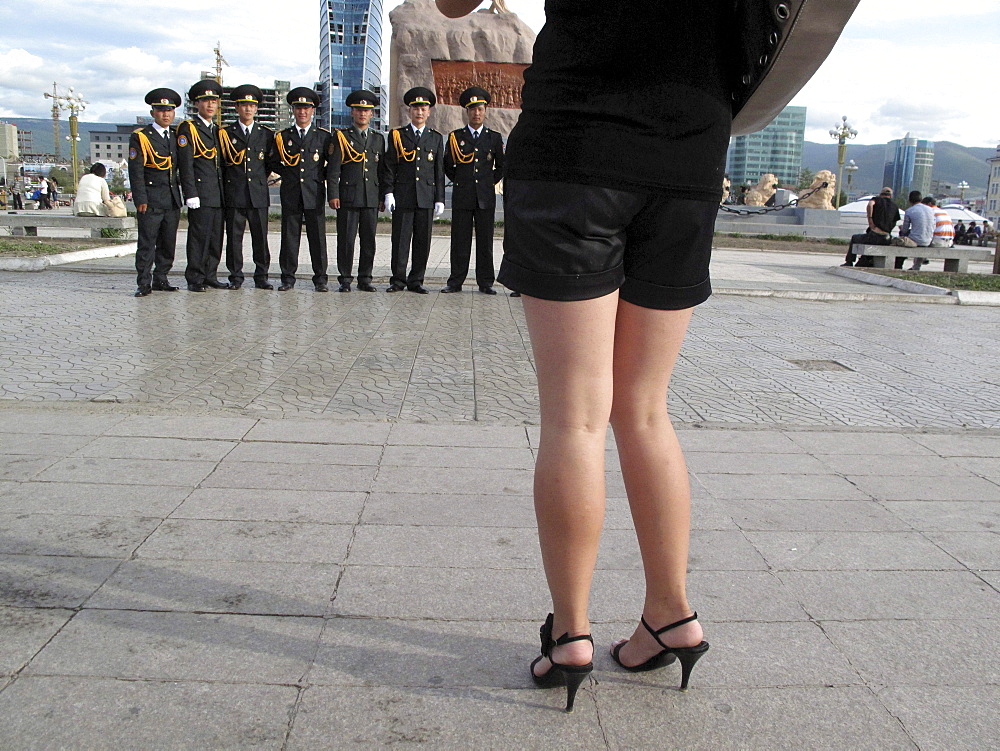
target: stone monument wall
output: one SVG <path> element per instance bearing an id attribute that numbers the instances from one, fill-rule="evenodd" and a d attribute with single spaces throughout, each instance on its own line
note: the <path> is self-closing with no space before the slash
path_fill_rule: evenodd
<path id="1" fill-rule="evenodd" d="M 433 0 L 407 0 L 389 13 L 392 30 L 390 57 L 389 127 L 397 127 L 408 122 L 401 95 L 414 86 L 425 86 L 435 91 L 438 102 L 431 112 L 428 125 L 444 134 L 465 124 L 458 97 L 463 89 L 478 84 L 492 93 L 493 101 L 487 113 L 487 125 L 507 137 L 520 112 L 520 92 L 523 70 L 530 64 L 535 33 L 513 13 L 494 13 L 486 8 L 459 19 L 448 19 L 436 9 Z"/>

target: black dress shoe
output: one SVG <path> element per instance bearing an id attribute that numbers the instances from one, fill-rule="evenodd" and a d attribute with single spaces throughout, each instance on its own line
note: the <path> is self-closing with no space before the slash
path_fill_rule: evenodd
<path id="1" fill-rule="evenodd" d="M 341 283 L 338 288 L 338 292 L 351 292 L 351 285 L 346 283 Z"/>
<path id="2" fill-rule="evenodd" d="M 390 293 L 394 293 L 404 291 L 405 287 L 398 285 L 393 284 L 387 288 L 386 292 Z"/>
<path id="3" fill-rule="evenodd" d="M 441 290 L 441 293 L 460 293 L 463 288 L 449 285 Z"/>
<path id="4" fill-rule="evenodd" d="M 325 284 L 319 284 L 315 285 L 315 291 L 318 292 L 328 292 L 329 290 L 327 285 Z"/>
<path id="5" fill-rule="evenodd" d="M 242 283 L 229 283 L 229 289 L 233 290 L 237 290 L 241 289 L 242 285 Z"/>
<path id="6" fill-rule="evenodd" d="M 371 284 L 366 282 L 359 282 L 356 288 L 360 291 L 371 292 L 377 292 L 376 288 Z"/>
<path id="7" fill-rule="evenodd" d="M 193 292 L 206 292 L 208 288 L 204 285 L 198 284 L 188 284 L 187 287 L 188 291 Z"/>
<path id="8" fill-rule="evenodd" d="M 278 287 L 278 291 L 280 292 L 292 290 L 295 284 L 289 283 L 283 283 Z"/>
<path id="9" fill-rule="evenodd" d="M 152 283 L 151 289 L 155 291 L 168 291 L 166 292 L 178 291 L 179 288 L 168 283 Z"/>
<path id="10" fill-rule="evenodd" d="M 512 292 L 511 291 L 510 297 L 512 297 L 516 298 L 521 297 L 521 293 L 516 291 Z"/>
<path id="11" fill-rule="evenodd" d="M 419 294 L 429 294 L 429 292 L 424 286 L 417 284 L 419 285 L 413 285 L 406 287 L 410 291 Z"/>
<path id="12" fill-rule="evenodd" d="M 151 294 L 152 288 L 144 286 L 139 286 L 134 294 L 135 297 L 142 297 L 147 296 Z"/>
<path id="13" fill-rule="evenodd" d="M 479 291 L 484 294 L 491 295 L 496 295 L 497 293 L 493 287 L 489 286 L 480 286 Z"/>
<path id="14" fill-rule="evenodd" d="M 261 282 L 255 282 L 255 288 L 259 289 L 272 290 L 274 289 L 274 285 L 266 281 Z"/>
<path id="15" fill-rule="evenodd" d="M 217 280 L 205 280 L 204 286 L 213 288 L 214 289 L 230 289 L 231 285 L 225 282 L 222 282 L 216 279 Z"/>

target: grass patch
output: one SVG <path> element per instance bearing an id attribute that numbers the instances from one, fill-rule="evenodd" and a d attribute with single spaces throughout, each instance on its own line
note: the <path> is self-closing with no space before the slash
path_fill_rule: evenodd
<path id="1" fill-rule="evenodd" d="M 109 242 L 109 240 L 84 238 L 74 239 L 52 239 L 40 240 L 28 237 L 22 238 L 5 237 L 0 240 L 0 257 L 38 257 L 98 247 L 105 247 L 124 243 Z"/>
<path id="2" fill-rule="evenodd" d="M 949 289 L 979 291 L 995 291 L 1000 292 L 1000 275 L 945 272 L 912 272 L 908 271 L 865 268 L 864 271 L 900 279 L 932 285 Z"/>
<path id="3" fill-rule="evenodd" d="M 838 238 L 818 238 L 795 234 L 773 234 L 715 233 L 715 237 L 723 237 L 753 240 L 762 240 L 784 242 L 809 243 L 839 245 L 849 245 L 849 240 Z"/>

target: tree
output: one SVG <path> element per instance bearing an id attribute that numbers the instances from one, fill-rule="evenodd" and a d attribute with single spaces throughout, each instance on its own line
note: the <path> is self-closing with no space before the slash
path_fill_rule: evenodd
<path id="1" fill-rule="evenodd" d="M 797 188 L 800 191 L 808 189 L 811 185 L 815 175 L 809 168 L 803 168 L 800 173 Z"/>
<path id="2" fill-rule="evenodd" d="M 55 182 L 61 191 L 71 190 L 73 186 L 69 171 L 64 167 L 52 167 L 47 175 Z"/>

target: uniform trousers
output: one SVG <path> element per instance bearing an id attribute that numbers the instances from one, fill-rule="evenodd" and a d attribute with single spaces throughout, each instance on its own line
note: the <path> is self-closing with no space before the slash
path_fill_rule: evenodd
<path id="1" fill-rule="evenodd" d="M 415 287 L 423 284 L 430 248 L 433 208 L 404 209 L 396 208 L 392 217 L 391 272 L 391 284 L 397 286 Z M 412 240 L 412 262 L 409 274 L 405 273 L 409 254 Z"/>
<path id="2" fill-rule="evenodd" d="M 452 219 L 450 253 L 451 271 L 447 284 L 450 287 L 460 288 L 464 283 L 468 275 L 473 237 L 473 226 L 475 226 L 476 256 L 476 280 L 479 287 L 492 287 L 495 281 L 493 246 L 495 215 L 495 209 L 482 209 L 466 210 L 452 208 Z"/>
<path id="3" fill-rule="evenodd" d="M 218 268 L 221 261 L 222 249 L 224 213 L 222 207 L 202 207 L 198 209 L 188 209 L 188 230 L 186 247 L 187 263 L 185 277 L 188 285 L 200 285 L 217 281 Z"/>
<path id="4" fill-rule="evenodd" d="M 252 246 L 252 257 L 255 265 L 253 278 L 257 283 L 267 282 L 270 262 L 270 255 L 267 238 L 267 208 L 239 207 L 233 207 L 225 209 L 226 250 L 226 263 L 229 273 L 229 282 L 241 286 L 244 280 L 243 266 L 244 262 L 243 251 L 243 239 L 245 228 L 249 224 Z"/>
<path id="5" fill-rule="evenodd" d="M 167 275 L 171 269 L 175 258 L 176 236 L 180 218 L 180 209 L 159 210 L 147 208 L 146 212 L 136 214 L 138 235 L 135 261 L 138 287 L 149 287 L 154 280 L 158 284 L 167 284 Z"/>
<path id="6" fill-rule="evenodd" d="M 282 209 L 282 230 L 279 254 L 279 264 L 282 284 L 294 285 L 298 262 L 302 226 L 305 225 L 313 273 L 313 285 L 326 285 L 328 280 L 327 270 L 328 262 L 325 228 L 325 209 L 298 211 Z"/>
<path id="7" fill-rule="evenodd" d="M 355 239 L 360 234 L 360 250 L 357 279 L 359 283 L 371 283 L 376 246 L 376 230 L 378 218 L 378 209 L 373 208 L 342 208 L 337 211 L 337 251 L 338 283 L 349 284 L 354 280 L 352 274 L 354 255 Z"/>

